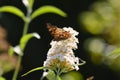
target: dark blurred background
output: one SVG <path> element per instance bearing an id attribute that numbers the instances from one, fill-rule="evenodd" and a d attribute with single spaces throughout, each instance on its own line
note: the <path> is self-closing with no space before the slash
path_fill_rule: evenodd
<path id="1" fill-rule="evenodd" d="M 54 25 L 56 25 L 62 28 L 63 27 L 69 27 L 69 26 L 73 28 L 79 32 L 79 36 L 78 37 L 79 39 L 78 50 L 75 51 L 76 54 L 74 54 L 87 62 L 85 65 L 81 66 L 79 72 L 83 75 L 84 79 L 84 80 L 89 77 L 92 76 L 94 76 L 94 80 L 120 80 L 120 79 L 117 73 L 112 70 L 107 66 L 103 64 L 101 65 L 96 65 L 91 62 L 88 52 L 84 49 L 84 44 L 83 44 L 86 39 L 94 35 L 90 34 L 84 30 L 83 31 L 82 25 L 78 20 L 78 18 L 79 14 L 90 9 L 89 7 L 97 0 L 35 0 L 34 6 L 33 9 L 34 10 L 44 5 L 53 5 L 59 8 L 67 13 L 69 15 L 65 18 L 64 18 L 58 15 L 49 13 L 50 14 L 45 14 L 34 19 L 30 24 L 29 31 L 28 31 L 29 33 L 34 32 L 36 32 L 40 34 L 41 38 L 40 40 L 33 38 L 29 41 L 25 50 L 24 56 L 22 61 L 22 65 L 21 69 L 20 74 L 19 76 L 24 73 L 32 69 L 43 65 L 43 63 L 46 58 L 47 52 L 50 47 L 50 44 L 49 44 L 52 39 L 52 38 L 46 27 L 46 23 L 48 23 L 48 22 Z M 20 36 L 21 38 L 24 23 L 23 22 L 19 17 L 6 13 L 1 13 L 0 16 L 0 24 L 6 29 L 8 33 L 8 37 L 7 39 L 10 44 L 14 46 L 18 44 L 19 44 Z M 0 6 L 10 5 L 15 6 L 19 8 L 26 13 L 26 9 L 21 0 L 0 0 Z M 19 79 L 17 80 L 39 80 L 40 76 L 41 76 L 43 71 L 36 71 L 24 77 L 19 77 Z M 11 80 L 11 79 L 13 72 L 14 71 L 11 71 L 3 75 L 7 78 L 7 80 Z"/>

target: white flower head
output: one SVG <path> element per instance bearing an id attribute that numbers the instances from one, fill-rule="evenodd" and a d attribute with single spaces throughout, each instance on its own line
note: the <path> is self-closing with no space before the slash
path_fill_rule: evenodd
<path id="1" fill-rule="evenodd" d="M 66 31 L 71 32 L 69 33 L 73 36 L 76 36 L 80 33 L 74 30 L 72 29 L 74 28 L 68 27 L 69 28 L 66 27 L 62 28 Z"/>
<path id="2" fill-rule="evenodd" d="M 75 57 L 73 50 L 73 49 L 77 49 L 77 43 L 79 43 L 77 38 L 76 37 L 79 33 L 71 28 L 71 27 L 65 27 L 62 29 L 70 33 L 72 35 L 67 39 L 58 41 L 52 40 L 50 44 L 51 46 L 51 47 L 48 52 L 46 61 L 44 61 L 44 67 L 46 67 L 50 69 L 51 70 L 55 71 L 59 72 L 58 71 L 62 72 L 66 72 L 76 69 L 74 70 L 79 70 L 79 66 L 78 68 L 79 62 L 79 58 L 77 57 Z"/>

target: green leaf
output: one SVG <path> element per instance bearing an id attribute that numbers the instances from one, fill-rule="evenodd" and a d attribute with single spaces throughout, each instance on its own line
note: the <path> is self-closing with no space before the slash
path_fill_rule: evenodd
<path id="1" fill-rule="evenodd" d="M 11 56 L 13 56 L 14 52 L 14 50 L 12 46 L 11 45 L 8 51 L 8 54 Z"/>
<path id="2" fill-rule="evenodd" d="M 28 0 L 29 4 L 29 7 L 32 9 L 34 2 L 34 0 Z"/>
<path id="3" fill-rule="evenodd" d="M 30 33 L 25 35 L 21 38 L 20 43 L 20 47 L 22 51 L 23 51 L 27 43 L 31 38 L 36 37 L 37 39 L 41 39 L 40 38 L 39 34 L 35 33 Z"/>
<path id="4" fill-rule="evenodd" d="M 0 77 L 0 80 L 7 80 L 3 77 Z"/>
<path id="5" fill-rule="evenodd" d="M 59 75 L 57 75 L 54 73 L 55 72 L 50 70 L 46 76 L 47 79 L 50 80 L 56 80 L 57 77 L 57 80 L 62 80 Z"/>
<path id="6" fill-rule="evenodd" d="M 11 6 L 2 6 L 4 7 L 0 7 L 0 12 L 6 12 L 11 13 L 16 15 L 25 21 L 25 16 L 23 12 L 19 9 L 17 7 Z"/>
<path id="7" fill-rule="evenodd" d="M 27 75 L 31 73 L 32 72 L 44 69 L 44 67 L 38 67 L 36 68 L 35 68 L 22 75 L 22 77 Z"/>
<path id="8" fill-rule="evenodd" d="M 37 18 L 36 17 L 46 13 L 54 13 L 59 15 L 63 17 L 66 17 L 68 15 L 60 9 L 54 6 L 47 5 L 42 7 L 41 7 L 34 11 L 32 15 L 31 14 L 31 19 Z"/>
<path id="9" fill-rule="evenodd" d="M 54 72 L 55 71 L 51 71 L 51 69 L 46 76 L 47 79 L 50 80 L 56 80 L 56 76 Z"/>

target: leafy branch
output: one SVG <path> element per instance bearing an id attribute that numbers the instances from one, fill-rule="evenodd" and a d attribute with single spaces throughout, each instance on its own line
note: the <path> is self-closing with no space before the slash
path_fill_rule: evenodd
<path id="1" fill-rule="evenodd" d="M 20 66 L 22 59 L 23 54 L 24 56 L 24 50 L 28 41 L 32 38 L 35 37 L 39 39 L 41 37 L 36 33 L 27 33 L 29 26 L 30 22 L 34 19 L 41 15 L 48 13 L 52 13 L 57 14 L 63 17 L 65 17 L 68 15 L 60 9 L 54 6 L 48 5 L 43 6 L 37 9 L 33 12 L 32 13 L 32 9 L 34 2 L 34 0 L 22 0 L 22 1 L 25 6 L 27 10 L 27 14 L 25 17 L 25 14 L 18 8 L 14 6 L 6 6 L 0 7 L 0 11 L 1 13 L 5 12 L 13 14 L 17 16 L 23 20 L 24 21 L 24 25 L 23 34 L 21 38 L 18 46 L 14 47 L 11 46 L 10 51 L 9 49 L 9 53 L 11 56 L 15 53 L 14 52 L 18 53 L 18 62 L 16 66 L 16 67 L 12 80 L 17 80 L 17 78 Z"/>

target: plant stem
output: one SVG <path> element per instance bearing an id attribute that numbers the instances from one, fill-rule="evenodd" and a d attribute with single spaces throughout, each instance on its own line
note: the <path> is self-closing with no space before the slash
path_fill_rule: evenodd
<path id="1" fill-rule="evenodd" d="M 29 21 L 26 21 L 24 27 L 22 36 L 23 34 L 23 37 L 26 33 L 27 34 L 28 29 L 29 25 Z"/>
<path id="2" fill-rule="evenodd" d="M 22 36 L 26 35 L 28 31 L 29 24 L 31 19 L 30 18 L 31 13 L 31 9 L 26 9 L 28 10 L 27 13 L 26 20 L 24 26 L 23 32 Z M 18 61 L 16 67 L 15 72 L 14 72 L 12 80 L 17 80 L 18 73 L 19 73 L 20 66 L 22 59 L 23 54 L 22 57 L 20 54 L 18 57 Z M 23 49 L 21 52 L 23 52 L 25 50 Z M 19 53 L 22 54 L 24 53 Z"/>
<path id="3" fill-rule="evenodd" d="M 56 76 L 56 80 L 61 80 L 59 79 L 60 77 L 59 76 L 61 75 L 57 74 Z"/>
<path id="4" fill-rule="evenodd" d="M 16 80 L 19 72 L 20 66 L 22 60 L 22 56 L 20 55 L 18 57 L 18 61 L 16 67 L 12 80 Z M 25 23 L 23 31 L 23 37 L 26 33 L 27 34 L 28 29 L 29 25 L 29 22 L 25 22 Z M 23 53 L 19 53 L 21 54 Z M 24 50 L 23 49 L 23 51 L 24 51 Z"/>
<path id="5" fill-rule="evenodd" d="M 32 9 L 28 8 L 27 7 L 27 12 L 26 19 L 24 27 L 22 36 L 25 36 L 23 35 L 27 34 L 28 29 L 29 25 L 29 24 L 31 20 L 30 16 L 31 16 Z"/>
<path id="6" fill-rule="evenodd" d="M 17 78 L 20 67 L 20 64 L 22 60 L 22 56 L 19 56 L 18 58 L 18 62 L 16 66 L 16 67 L 12 80 L 16 80 Z"/>
<path id="7" fill-rule="evenodd" d="M 59 77 L 61 74 L 61 69 L 59 67 L 58 70 L 56 72 L 56 80 L 60 80 L 60 77 Z"/>

